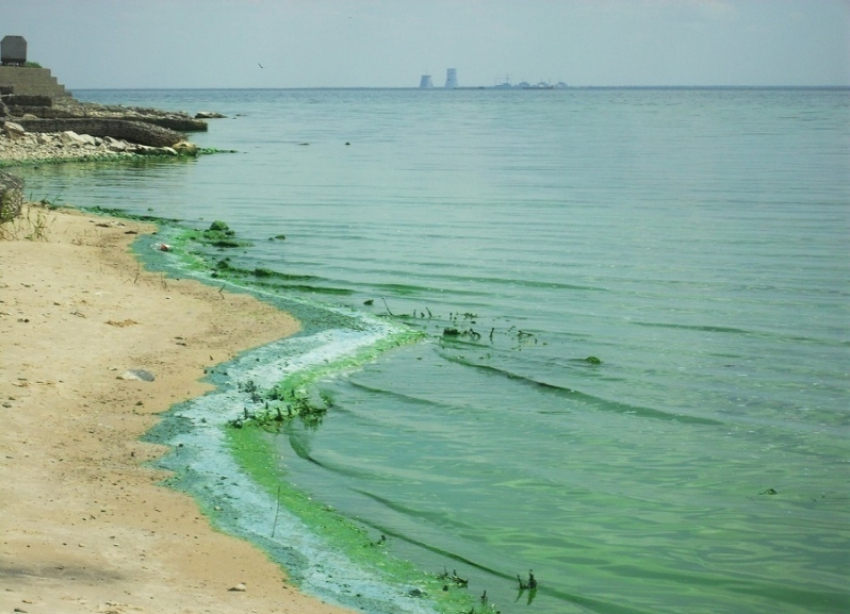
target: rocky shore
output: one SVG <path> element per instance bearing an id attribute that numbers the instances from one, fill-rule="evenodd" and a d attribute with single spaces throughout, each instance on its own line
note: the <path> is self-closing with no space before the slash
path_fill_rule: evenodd
<path id="1" fill-rule="evenodd" d="M 29 132 L 19 123 L 6 120 L 3 124 L 0 134 L 0 166 L 11 166 L 23 163 L 43 163 L 67 161 L 80 161 L 151 155 L 175 156 L 180 155 L 197 155 L 197 146 L 182 139 L 171 146 L 154 147 L 111 136 L 93 136 L 88 133 L 95 130 L 82 130 L 83 134 L 70 130 L 59 132 Z"/>
<path id="2" fill-rule="evenodd" d="M 137 121 L 180 132 L 206 132 L 209 124 L 200 117 L 195 117 L 183 112 L 175 112 L 149 108 L 119 105 L 103 105 L 95 103 L 79 101 L 71 97 L 53 98 L 38 96 L 22 96 L 10 95 L 3 98 L 7 116 L 20 118 L 33 117 L 43 119 L 115 119 L 129 121 Z M 197 114 L 209 117 L 216 116 L 216 114 Z M 0 107 L 0 115 L 4 112 Z"/>
<path id="3" fill-rule="evenodd" d="M 0 104 L 0 167 L 31 163 L 42 163 L 78 160 L 96 160 L 137 156 L 159 155 L 163 156 L 198 155 L 197 147 L 186 140 L 185 132 L 207 131 L 206 121 L 185 114 L 146 108 L 80 102 L 70 97 L 52 99 L 48 97 L 3 95 Z M 212 118 L 216 114 L 204 114 Z"/>

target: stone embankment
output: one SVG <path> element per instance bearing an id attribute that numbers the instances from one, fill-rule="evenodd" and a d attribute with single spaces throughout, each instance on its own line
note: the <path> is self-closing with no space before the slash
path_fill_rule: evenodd
<path id="1" fill-rule="evenodd" d="M 31 132 L 26 130 L 18 122 L 4 121 L 0 135 L 0 166 L 10 166 L 17 163 L 50 162 L 77 160 L 95 160 L 142 155 L 176 156 L 181 155 L 196 155 L 198 150 L 195 145 L 182 140 L 167 146 L 154 147 L 129 140 L 107 136 L 94 136 L 89 133 L 79 133 L 69 130 L 58 132 Z"/>
<path id="2" fill-rule="evenodd" d="M 179 132 L 143 122 L 118 119 L 92 118 L 66 118 L 62 119 L 22 118 L 15 122 L 28 132 L 43 133 L 57 133 L 69 131 L 94 137 L 110 137 L 152 147 L 170 147 L 186 138 Z"/>
<path id="3" fill-rule="evenodd" d="M 176 112 L 147 108 L 118 105 L 104 105 L 79 101 L 71 97 L 55 98 L 40 96 L 19 96 L 14 95 L 5 97 L 4 101 L 10 116 L 17 117 L 26 117 L 31 115 L 38 118 L 55 120 L 76 119 L 120 120 L 141 122 L 180 132 L 200 132 L 207 131 L 209 125 L 204 121 L 183 112 Z"/>
<path id="4" fill-rule="evenodd" d="M 80 102 L 70 97 L 53 99 L 42 96 L 4 95 L 0 106 L 0 167 L 23 162 L 53 162 L 67 160 L 94 160 L 133 155 L 197 155 L 197 147 L 186 141 L 183 133 L 207 129 L 207 123 L 186 114 L 137 107 L 111 106 Z"/>

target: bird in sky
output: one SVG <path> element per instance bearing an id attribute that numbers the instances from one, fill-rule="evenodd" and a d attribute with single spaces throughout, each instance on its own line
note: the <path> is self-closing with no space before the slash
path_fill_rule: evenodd
<path id="1" fill-rule="evenodd" d="M 265 67 L 260 63 L 258 61 L 258 66 L 262 69 Z"/>

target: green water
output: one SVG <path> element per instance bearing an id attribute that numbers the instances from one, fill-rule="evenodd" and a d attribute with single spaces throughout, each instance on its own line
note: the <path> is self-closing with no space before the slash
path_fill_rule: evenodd
<path id="1" fill-rule="evenodd" d="M 846 578 L 850 541 L 848 491 L 850 228 L 850 97 L 847 90 L 570 90 L 541 92 L 362 90 L 82 92 L 93 99 L 222 112 L 229 116 L 195 138 L 200 144 L 243 152 L 138 168 L 60 167 L 30 170 L 29 186 L 74 202 L 109 205 L 183 220 L 196 229 L 222 218 L 253 246 L 209 255 L 210 263 L 226 255 L 234 268 L 275 270 L 284 276 L 241 280 L 274 294 L 306 321 L 305 337 L 258 354 L 259 374 L 236 368 L 229 379 L 254 378 L 273 386 L 317 346 L 330 355 L 377 322 L 420 332 L 423 340 L 358 360 L 342 352 L 308 391 L 334 400 L 315 429 L 294 422 L 261 441 L 275 451 L 262 465 L 295 489 L 360 526 L 367 541 L 387 537 L 380 547 L 432 576 L 457 571 L 480 611 L 482 592 L 501 613 L 624 612 L 835 612 L 850 609 Z M 372 601 L 347 600 L 365 611 L 404 611 L 426 602 L 414 599 L 386 607 Z M 266 539 L 254 538 L 291 567 L 311 568 Z M 517 588 L 532 568 L 540 586 L 534 594 Z M 245 400 L 235 394 L 217 403 L 238 415 Z M 332 591 L 332 581 L 313 582 L 304 571 L 307 590 Z M 204 497 L 202 470 L 195 468 L 190 487 Z M 393 579 L 402 594 L 418 581 L 413 571 L 406 580 Z M 250 537 L 249 521 L 223 524 Z M 342 331 L 313 345 L 310 339 L 323 330 Z M 217 411 L 211 399 L 193 411 Z M 269 499 L 255 524 L 267 522 Z M 343 311 L 330 318 L 322 305 Z M 314 530 L 326 522 L 309 515 Z"/>

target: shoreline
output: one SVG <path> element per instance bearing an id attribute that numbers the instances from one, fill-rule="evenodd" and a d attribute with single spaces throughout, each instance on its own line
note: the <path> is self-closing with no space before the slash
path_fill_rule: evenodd
<path id="1" fill-rule="evenodd" d="M 224 117 L 217 113 L 203 112 L 194 118 L 183 112 L 172 112 L 151 108 L 105 105 L 79 101 L 71 97 L 53 98 L 46 96 L 19 96 L 7 94 L 0 97 L 0 168 L 22 165 L 48 164 L 77 161 L 98 161 L 128 159 L 149 156 L 167 157 L 196 156 L 201 152 L 196 145 L 187 141 L 187 133 L 208 131 L 207 121 L 198 117 L 212 118 Z"/>
<path id="2" fill-rule="evenodd" d="M 252 544 L 214 530 L 191 496 L 159 485 L 169 474 L 146 465 L 169 450 L 140 440 L 172 405 L 206 394 L 213 386 L 199 381 L 205 370 L 245 351 L 296 333 L 299 324 L 289 315 L 248 295 L 225 293 L 196 281 L 177 280 L 144 270 L 128 248 L 137 233 L 153 232 L 153 225 L 31 206 L 18 222 L 18 236 L 0 242 L 4 267 L 0 275 L 0 331 L 5 340 L 0 367 L 0 413 L 6 426 L 0 433 L 0 574 L 9 580 L 0 595 L 2 608 L 30 612 L 293 612 L 342 614 L 347 611 L 302 594 L 287 583 L 283 570 Z M 129 370 L 146 370 L 154 375 L 154 382 L 120 379 Z M 40 227 L 35 240 L 24 240 L 27 223 Z"/>

